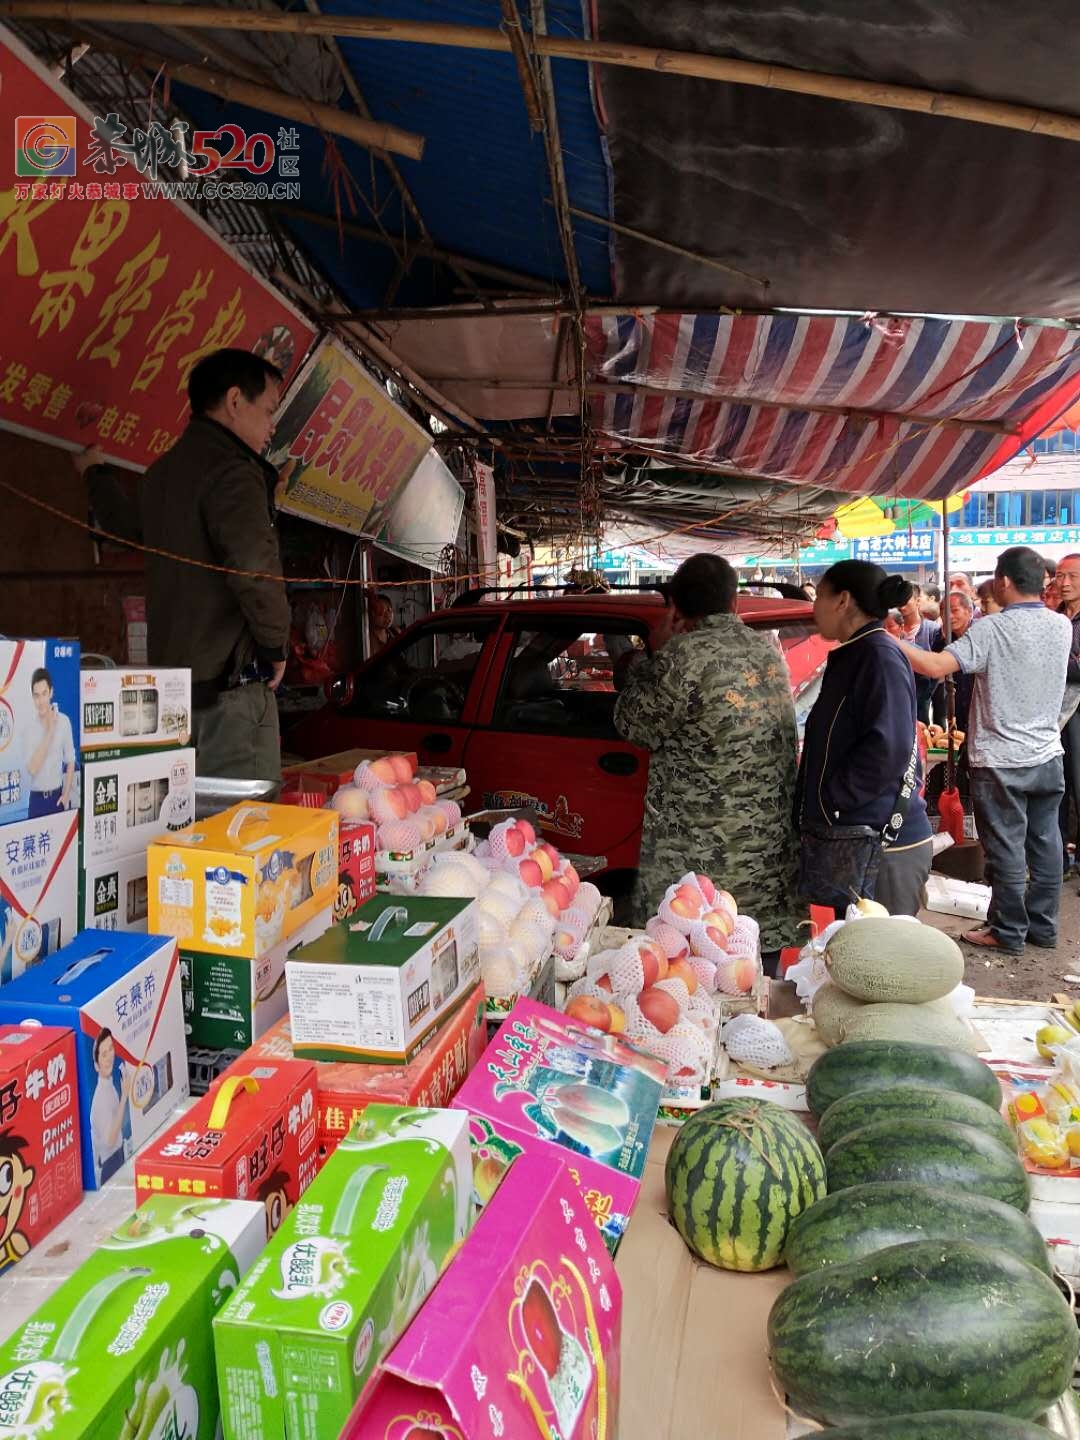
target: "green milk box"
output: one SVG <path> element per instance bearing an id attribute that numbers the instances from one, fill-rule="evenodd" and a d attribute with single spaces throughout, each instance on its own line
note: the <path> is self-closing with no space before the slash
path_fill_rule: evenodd
<path id="1" fill-rule="evenodd" d="M 471 1228 L 473 1183 L 467 1115 L 447 1110 L 425 1110 L 369 1105 L 284 1222 L 248 1275 L 213 1322 L 224 1440 L 327 1440 L 340 1432 L 375 1366 L 398 1340 Z"/>
<path id="2" fill-rule="evenodd" d="M 220 1431 L 211 1318 L 265 1245 L 265 1207 L 260 1203 L 230 1199 L 194 1201 L 188 1197 L 153 1195 L 0 1347 L 0 1436 L 31 1440 L 213 1440 Z"/>

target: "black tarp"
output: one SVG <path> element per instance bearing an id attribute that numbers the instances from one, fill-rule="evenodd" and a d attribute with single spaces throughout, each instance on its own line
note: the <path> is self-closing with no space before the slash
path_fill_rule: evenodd
<path id="1" fill-rule="evenodd" d="M 690 309 L 726 304 L 1063 317 L 1080 316 L 1080 144 L 994 127 L 774 91 L 603 66 L 597 72 L 613 167 L 616 220 L 769 279 L 768 290 L 621 236 L 616 241 L 616 286 L 619 300 Z M 1075 0 L 939 0 L 743 0 L 736 5 L 707 0 L 596 0 L 597 38 L 705 53 L 1020 103 L 1080 115 L 1080 9 Z"/>

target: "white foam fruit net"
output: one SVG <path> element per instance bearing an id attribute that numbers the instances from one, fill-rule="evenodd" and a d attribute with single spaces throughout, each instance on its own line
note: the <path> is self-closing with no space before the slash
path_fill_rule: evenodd
<path id="1" fill-rule="evenodd" d="M 736 1063 L 749 1065 L 759 1069 L 773 1069 L 792 1064 L 794 1057 L 781 1031 L 774 1023 L 757 1016 L 747 1014 L 735 1016 L 727 1022 L 723 1032 L 723 1042 L 729 1056 Z"/>

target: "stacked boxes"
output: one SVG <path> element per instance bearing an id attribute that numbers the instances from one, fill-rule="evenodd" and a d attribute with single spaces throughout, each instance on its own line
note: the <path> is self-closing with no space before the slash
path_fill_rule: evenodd
<path id="1" fill-rule="evenodd" d="M 174 1106 L 188 1094 L 187 1059 L 176 942 L 158 937 L 85 931 L 65 948 L 0 990 L 0 1024 L 66 1027 L 75 1032 L 83 1188 L 98 1189 L 166 1122 Z"/>
<path id="2" fill-rule="evenodd" d="M 286 955 L 296 946 L 315 940 L 332 922 L 339 872 L 339 821 L 336 813 L 289 806 L 239 805 L 175 834 L 160 837 L 151 844 L 148 857 L 149 926 L 153 933 L 175 936 L 182 950 L 185 991 L 185 1019 L 191 1046 L 244 1048 L 284 1015 L 287 1005 L 284 972 Z"/>
<path id="3" fill-rule="evenodd" d="M 80 731 L 86 770 L 82 816 L 83 864 L 80 887 L 81 928 L 143 932 L 147 930 L 147 845 L 156 837 L 184 827 L 194 819 L 195 753 L 190 746 L 191 689 L 190 670 L 87 670 L 81 676 Z"/>
<path id="4" fill-rule="evenodd" d="M 12 980 L 74 938 L 77 930 L 78 820 L 80 785 L 78 727 L 79 645 L 68 640 L 0 640 L 0 984 Z"/>

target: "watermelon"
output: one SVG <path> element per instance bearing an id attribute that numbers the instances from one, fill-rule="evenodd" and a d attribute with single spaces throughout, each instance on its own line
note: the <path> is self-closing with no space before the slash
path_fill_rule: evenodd
<path id="1" fill-rule="evenodd" d="M 980 1411 L 937 1411 L 919 1415 L 909 1415 L 862 1423 L 852 1427 L 830 1428 L 826 1433 L 826 1440 L 1049 1440 L 1048 1431 L 1040 1425 L 1013 1418 Z"/>
<path id="2" fill-rule="evenodd" d="M 1030 1201 L 1029 1179 L 1015 1148 L 1007 1149 L 979 1129 L 949 1121 L 929 1120 L 890 1120 L 855 1131 L 833 1145 L 826 1160 L 830 1193 L 872 1182 L 915 1182 L 961 1193 L 985 1195 L 1026 1211 Z"/>
<path id="3" fill-rule="evenodd" d="M 947 1410 L 973 1409 L 1035 1419 L 1069 1387 L 1078 1351 L 1078 1329 L 1071 1310 L 1052 1280 L 1012 1254 L 967 1241 L 933 1241 L 890 1247 L 864 1259 L 802 1276 L 780 1294 L 769 1315 L 768 1344 L 774 1375 L 795 1406 L 815 1418 L 836 1424 L 852 1424 L 866 1419 Z"/>
<path id="4" fill-rule="evenodd" d="M 704 1261 L 721 1268 L 744 1271 L 764 1270 L 781 1265 L 790 1222 L 826 1194 L 825 1168 L 821 1152 L 805 1125 L 791 1112 L 771 1102 L 736 1097 L 705 1107 L 684 1123 L 671 1146 L 665 1170 L 668 1216 L 689 1248 Z"/>
<path id="5" fill-rule="evenodd" d="M 899 1085 L 894 1088 L 859 1090 L 838 1100 L 822 1115 L 818 1129 L 818 1143 L 826 1154 L 833 1144 L 853 1131 L 891 1118 L 930 1119 L 947 1120 L 969 1125 L 982 1130 L 1007 1148 L 1015 1149 L 1014 1133 L 999 1111 L 963 1093 L 920 1086 Z"/>
<path id="6" fill-rule="evenodd" d="M 1051 1271 L 1046 1243 L 1035 1225 L 1015 1207 L 984 1196 L 909 1182 L 875 1182 L 835 1192 L 796 1218 L 790 1229 L 784 1258 L 796 1276 L 833 1265 L 848 1263 L 894 1245 L 932 1240 L 968 1240 L 1010 1252 L 1049 1275 Z"/>
<path id="7" fill-rule="evenodd" d="M 915 1085 L 960 1091 L 998 1109 L 1001 1103 L 1000 1084 L 990 1068 L 971 1055 L 934 1045 L 923 1045 L 898 1041 L 850 1041 L 835 1048 L 819 1058 L 810 1069 L 807 1081 L 807 1103 L 813 1115 L 820 1116 L 837 1100 L 858 1090 Z"/>

